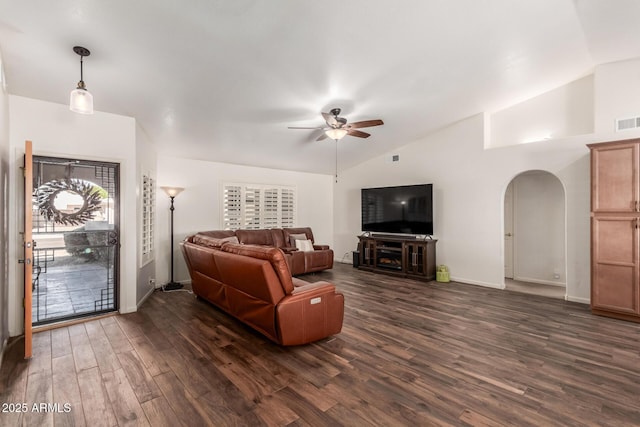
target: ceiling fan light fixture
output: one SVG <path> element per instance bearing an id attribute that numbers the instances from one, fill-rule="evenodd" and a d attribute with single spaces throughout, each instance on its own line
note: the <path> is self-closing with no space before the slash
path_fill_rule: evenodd
<path id="1" fill-rule="evenodd" d="M 325 131 L 325 134 L 330 138 L 335 140 L 339 140 L 343 138 L 348 132 L 346 129 L 338 128 L 333 128 Z"/>
<path id="2" fill-rule="evenodd" d="M 93 114 L 93 96 L 86 88 L 83 78 L 83 57 L 90 55 L 90 50 L 80 46 L 75 46 L 73 49 L 76 54 L 80 55 L 80 66 L 81 76 L 76 89 L 72 90 L 70 94 L 70 110 L 77 113 L 84 114 Z"/>

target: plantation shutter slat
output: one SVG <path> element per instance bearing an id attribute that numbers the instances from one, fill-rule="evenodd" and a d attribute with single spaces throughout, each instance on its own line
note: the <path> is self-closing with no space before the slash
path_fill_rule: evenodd
<path id="1" fill-rule="evenodd" d="M 261 229 L 287 227 L 295 227 L 295 209 L 296 191 L 295 187 L 274 186 L 255 184 L 236 184 L 224 183 L 223 188 L 222 212 L 223 222 L 223 228 L 228 230 L 245 229 Z"/>

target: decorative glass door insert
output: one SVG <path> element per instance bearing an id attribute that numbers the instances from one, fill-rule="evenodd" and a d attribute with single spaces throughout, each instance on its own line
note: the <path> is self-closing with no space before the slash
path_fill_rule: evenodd
<path id="1" fill-rule="evenodd" d="M 33 156 L 33 297 L 32 310 L 33 324 L 37 325 L 113 311 L 117 310 L 119 243 L 119 165 L 115 163 Z"/>

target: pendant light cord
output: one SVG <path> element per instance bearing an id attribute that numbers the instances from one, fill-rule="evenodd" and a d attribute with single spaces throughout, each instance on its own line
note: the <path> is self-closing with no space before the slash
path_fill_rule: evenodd
<path id="1" fill-rule="evenodd" d="M 83 82 L 83 57 L 81 54 L 81 77 L 80 81 Z"/>

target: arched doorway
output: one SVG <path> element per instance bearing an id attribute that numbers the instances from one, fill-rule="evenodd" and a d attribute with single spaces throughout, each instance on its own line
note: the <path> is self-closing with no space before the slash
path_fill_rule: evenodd
<path id="1" fill-rule="evenodd" d="M 566 208 L 564 187 L 559 179 L 549 172 L 538 170 L 530 170 L 522 173 L 513 178 L 506 190 L 504 200 L 505 289 L 558 298 L 565 298 L 566 291 Z"/>

